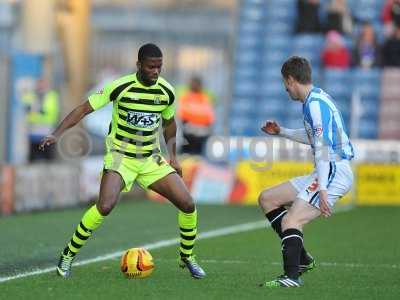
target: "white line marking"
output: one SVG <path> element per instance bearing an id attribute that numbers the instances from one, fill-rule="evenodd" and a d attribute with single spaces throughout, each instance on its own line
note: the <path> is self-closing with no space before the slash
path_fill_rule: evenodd
<path id="1" fill-rule="evenodd" d="M 321 266 L 324 267 L 331 267 L 354 268 L 378 268 L 399 269 L 400 265 L 396 264 L 372 264 L 350 263 L 327 262 L 317 262 L 317 267 Z M 223 260 L 205 259 L 200 260 L 205 263 L 228 264 L 251 264 L 255 261 L 235 260 Z M 256 264 L 272 265 L 276 265 L 281 266 L 283 262 L 259 262 Z M 156 259 L 159 261 L 167 261 L 167 259 Z"/>
<path id="2" fill-rule="evenodd" d="M 261 228 L 266 228 L 270 225 L 265 221 L 259 221 L 255 222 L 247 223 L 225 227 L 218 229 L 207 231 L 199 234 L 196 240 L 205 239 L 233 234 L 250 231 Z M 117 251 L 109 254 L 98 256 L 94 258 L 80 261 L 74 263 L 74 267 L 81 266 L 97 262 L 108 260 L 119 257 L 123 254 L 125 250 L 121 251 Z M 55 267 L 48 267 L 50 268 L 40 269 L 7 277 L 0 277 L 0 283 L 16 279 L 47 273 L 55 271 Z M 181 239 L 173 238 L 143 245 L 137 247 L 142 247 L 149 250 L 162 248 L 178 244 Z"/>
<path id="3" fill-rule="evenodd" d="M 317 262 L 317 267 L 330 267 L 353 268 L 380 268 L 395 269 L 399 269 L 400 265 L 396 264 L 372 264 L 350 263 L 326 262 Z M 225 260 L 205 259 L 201 259 L 201 263 L 216 264 L 254 264 L 254 261 L 238 260 Z M 282 262 L 270 262 L 266 261 L 264 262 L 257 262 L 258 265 L 273 265 L 282 266 Z M 155 261 L 166 262 L 175 262 L 177 259 L 167 259 L 159 258 Z"/>
<path id="4" fill-rule="evenodd" d="M 263 221 L 252 222 L 225 227 L 218 229 L 207 231 L 199 234 L 196 240 L 205 239 L 239 233 L 253 230 L 263 228 L 267 228 L 271 226 L 267 221 L 263 220 Z M 16 279 L 37 275 L 43 274 L 55 271 L 55 267 L 48 267 L 50 268 L 38 269 L 33 271 L 22 273 L 17 274 L 12 276 L 4 277 L 0 277 L 0 283 Z M 81 266 L 97 262 L 113 259 L 122 255 L 125 250 L 119 251 L 108 254 L 95 257 L 95 258 L 83 260 L 74 263 L 74 267 Z M 137 247 L 142 247 L 149 250 L 162 248 L 178 244 L 180 240 L 177 238 L 173 238 L 143 245 Z M 345 212 L 350 210 L 354 207 L 350 206 L 346 206 L 335 211 L 336 212 Z"/>

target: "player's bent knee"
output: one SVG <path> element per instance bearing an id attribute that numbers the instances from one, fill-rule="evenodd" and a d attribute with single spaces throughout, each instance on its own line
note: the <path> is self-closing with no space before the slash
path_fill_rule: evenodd
<path id="1" fill-rule="evenodd" d="M 105 216 L 109 215 L 114 207 L 114 203 L 98 203 L 97 206 L 98 209 L 100 214 L 103 216 Z"/>
<path id="2" fill-rule="evenodd" d="M 179 208 L 182 212 L 187 213 L 193 213 L 195 210 L 195 205 L 192 198 L 188 198 L 181 204 Z"/>
<path id="3" fill-rule="evenodd" d="M 183 212 L 188 213 L 193 213 L 195 210 L 195 206 L 193 202 L 191 203 L 187 203 L 184 208 Z"/>
<path id="4" fill-rule="evenodd" d="M 276 202 L 276 200 L 272 195 L 269 190 L 266 190 L 260 193 L 258 200 L 259 206 L 266 211 L 269 211 L 278 207 L 279 206 Z"/>
<path id="5" fill-rule="evenodd" d="M 265 196 L 264 192 L 261 192 L 258 198 L 258 203 L 261 208 L 264 208 L 264 203 L 266 200 L 265 201 Z"/>

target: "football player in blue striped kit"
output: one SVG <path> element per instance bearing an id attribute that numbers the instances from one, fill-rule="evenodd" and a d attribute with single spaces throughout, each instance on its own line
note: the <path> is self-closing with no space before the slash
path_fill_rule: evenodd
<path id="1" fill-rule="evenodd" d="M 312 85 L 311 66 L 305 58 L 293 56 L 284 63 L 281 70 L 285 87 L 290 97 L 303 105 L 304 128 L 298 129 L 292 129 L 284 128 L 274 121 L 267 121 L 261 130 L 268 134 L 281 136 L 297 142 L 310 145 L 314 156 L 315 169 L 311 174 L 294 178 L 277 186 L 264 190 L 259 197 L 259 204 L 271 225 L 281 239 L 284 270 L 284 274 L 273 280 L 265 282 L 260 286 L 271 287 L 298 287 L 302 285 L 301 275 L 315 268 L 315 262 L 313 258 L 305 249 L 303 239 L 303 226 L 321 215 L 327 217 L 331 215 L 333 204 L 350 190 L 353 182 L 353 173 L 349 162 L 354 156 L 353 147 L 348 137 L 341 113 L 330 96 L 321 89 Z"/>

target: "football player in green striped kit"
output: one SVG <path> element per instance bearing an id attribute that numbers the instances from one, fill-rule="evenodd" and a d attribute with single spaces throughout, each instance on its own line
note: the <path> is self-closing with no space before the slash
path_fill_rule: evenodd
<path id="1" fill-rule="evenodd" d="M 87 115 L 111 102 L 113 103 L 112 119 L 106 139 L 106 152 L 104 158 L 104 164 L 99 196 L 97 203 L 87 210 L 71 239 L 61 254 L 57 269 L 59 275 L 66 278 L 70 276 L 72 263 L 77 254 L 87 241 L 94 230 L 98 228 L 117 203 L 120 192 L 129 191 L 135 181 L 144 188 L 148 188 L 164 196 L 178 208 L 178 221 L 180 229 L 180 258 L 179 263 L 182 268 L 186 267 L 194 278 L 203 278 L 206 274 L 196 261 L 193 251 L 197 230 L 197 213 L 193 200 L 181 178 L 182 171 L 176 157 L 175 139 L 176 135 L 176 123 L 174 118 L 175 108 L 175 95 L 173 87 L 164 79 L 159 76 L 162 66 L 162 52 L 155 44 L 145 44 L 139 49 L 136 73 L 123 76 L 104 86 L 102 90 L 90 96 L 87 101 L 77 107 L 65 118 L 51 135 L 44 138 L 40 146 L 42 150 L 51 144 L 56 143 L 58 138 L 68 129 L 74 126 Z M 160 148 L 158 131 L 162 118 L 163 134 L 167 144 L 170 157 L 169 164 L 160 154 Z"/>

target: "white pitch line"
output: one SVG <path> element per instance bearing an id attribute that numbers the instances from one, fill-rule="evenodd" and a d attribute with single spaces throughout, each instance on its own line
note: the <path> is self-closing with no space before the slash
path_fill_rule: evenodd
<path id="1" fill-rule="evenodd" d="M 255 222 L 247 223 L 225 227 L 218 229 L 208 231 L 198 234 L 197 240 L 206 239 L 249 231 L 261 228 L 266 228 L 270 226 L 266 221 L 259 221 Z M 22 273 L 7 277 L 0 277 L 0 283 L 16 279 L 37 275 L 43 274 L 55 271 L 55 267 L 50 267 L 48 268 L 40 269 L 28 272 Z M 125 251 L 118 251 L 108 254 L 95 257 L 95 258 L 83 260 L 75 263 L 74 266 L 81 266 L 97 262 L 113 259 L 122 255 Z M 149 250 L 162 248 L 178 244 L 181 239 L 175 238 L 172 239 L 162 240 L 152 243 L 147 244 L 140 246 Z"/>
<path id="2" fill-rule="evenodd" d="M 218 229 L 208 231 L 198 234 L 197 240 L 210 238 L 254 230 L 254 229 L 265 228 L 270 227 L 270 224 L 265 220 L 262 221 L 252 222 L 225 227 Z M 16 279 L 47 273 L 55 271 L 55 267 L 48 267 L 50 268 L 38 269 L 33 271 L 22 273 L 17 274 L 12 276 L 4 277 L 0 277 L 0 283 Z M 125 252 L 121 250 L 108 254 L 95 257 L 95 258 L 83 260 L 74 263 L 74 266 L 80 266 L 102 261 L 113 259 L 122 255 Z M 178 244 L 179 242 L 179 238 L 175 238 L 171 239 L 163 240 L 152 243 L 147 244 L 140 246 L 149 250 L 162 248 Z M 344 207 L 335 211 L 338 212 L 344 212 L 348 211 L 352 209 L 352 207 Z"/>
<path id="3" fill-rule="evenodd" d="M 333 267 L 356 268 L 379 268 L 396 269 L 400 268 L 400 265 L 394 264 L 373 264 L 351 263 L 328 262 L 317 262 L 317 267 L 321 266 L 324 267 Z M 255 263 L 251 261 L 239 260 L 225 260 L 205 259 L 200 260 L 205 263 L 229 264 L 248 264 Z M 269 265 L 276 265 L 281 266 L 283 262 L 259 262 L 260 264 Z M 157 259 L 160 261 L 168 261 L 165 259 Z"/>

